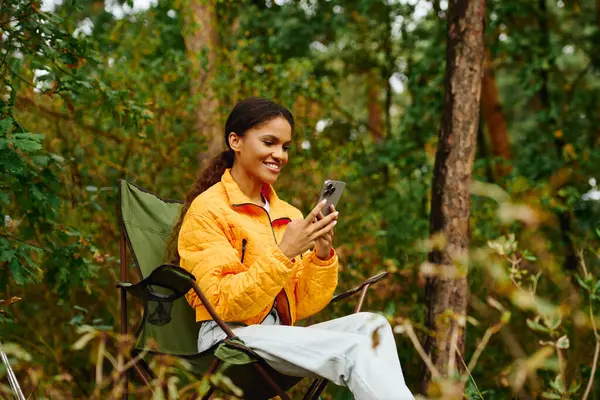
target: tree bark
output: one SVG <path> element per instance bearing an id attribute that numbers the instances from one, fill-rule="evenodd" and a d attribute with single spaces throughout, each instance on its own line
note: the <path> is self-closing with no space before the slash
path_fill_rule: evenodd
<path id="1" fill-rule="evenodd" d="M 184 37 L 186 48 L 191 63 L 190 78 L 190 95 L 196 106 L 194 115 L 195 121 L 193 129 L 206 140 L 207 151 L 200 155 L 200 161 L 204 162 L 219 152 L 223 150 L 224 144 L 220 129 L 220 122 L 218 116 L 218 109 L 219 103 L 211 84 L 211 80 L 214 79 L 218 59 L 217 54 L 219 43 L 216 12 L 216 0 L 188 0 L 183 2 L 182 11 L 185 16 Z"/>
<path id="2" fill-rule="evenodd" d="M 478 125 L 476 152 L 476 159 L 485 159 L 485 171 L 487 182 L 491 183 L 495 183 L 496 181 L 494 173 L 490 160 L 490 156 L 488 152 L 488 148 L 484 131 L 483 121 L 480 118 L 480 122 Z"/>
<path id="3" fill-rule="evenodd" d="M 439 372 L 446 377 L 462 367 L 456 351 L 464 356 L 465 333 L 463 320 L 466 313 L 468 288 L 465 271 L 455 265 L 467 256 L 469 243 L 470 189 L 478 126 L 484 53 L 485 0 L 451 0 L 448 9 L 447 61 L 445 83 L 444 114 L 440 131 L 433 178 L 430 223 L 430 235 L 443 235 L 445 242 L 444 247 L 430 252 L 429 261 L 438 267 L 439 271 L 448 272 L 452 277 L 445 274 L 428 278 L 426 289 L 427 309 L 426 324 L 433 334 L 428 337 L 425 348 Z M 432 374 L 426 369 L 422 377 L 423 389 L 427 390 Z"/>
<path id="4" fill-rule="evenodd" d="M 600 0 L 596 0 L 596 20 L 598 27 L 599 31 L 600 29 Z"/>
<path id="5" fill-rule="evenodd" d="M 383 138 L 383 109 L 379 97 L 380 84 L 375 68 L 368 71 L 367 86 L 367 98 L 368 120 L 368 125 L 369 129 L 372 133 L 373 137 L 376 142 L 380 142 Z"/>
<path id="6" fill-rule="evenodd" d="M 486 48 L 484 62 L 484 74 L 482 80 L 481 99 L 482 111 L 490 142 L 493 156 L 502 158 L 507 161 L 512 159 L 508 130 L 501 104 L 490 53 Z M 496 177 L 502 177 L 507 175 L 510 171 L 510 166 L 499 166 L 495 171 Z"/>

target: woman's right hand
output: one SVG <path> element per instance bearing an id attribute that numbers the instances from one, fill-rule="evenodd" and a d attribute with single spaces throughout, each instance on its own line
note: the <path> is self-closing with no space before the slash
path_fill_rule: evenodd
<path id="1" fill-rule="evenodd" d="M 332 230 L 337 222 L 338 212 L 334 212 L 323 218 L 317 221 L 319 214 L 325 205 L 327 200 L 323 200 L 315 206 L 315 207 L 306 218 L 292 221 L 288 224 L 278 248 L 291 260 L 295 257 L 314 247 L 316 239 Z"/>

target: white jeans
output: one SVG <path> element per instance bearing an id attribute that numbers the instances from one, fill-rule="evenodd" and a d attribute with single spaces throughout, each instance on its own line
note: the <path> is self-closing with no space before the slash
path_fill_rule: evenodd
<path id="1" fill-rule="evenodd" d="M 303 377 L 323 377 L 338 385 L 348 387 L 357 400 L 401 400 L 414 398 L 405 383 L 391 327 L 385 318 L 376 314 L 363 312 L 305 327 L 297 327 L 278 325 L 253 325 L 234 329 L 234 333 L 276 370 L 287 375 Z"/>

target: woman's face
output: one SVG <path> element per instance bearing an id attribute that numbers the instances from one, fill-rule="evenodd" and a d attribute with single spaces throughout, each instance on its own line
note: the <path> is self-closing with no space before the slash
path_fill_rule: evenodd
<path id="1" fill-rule="evenodd" d="M 249 130 L 242 137 L 232 133 L 229 138 L 231 147 L 236 152 L 236 164 L 239 164 L 248 176 L 256 180 L 271 184 L 275 183 L 282 168 L 288 162 L 288 151 L 291 143 L 292 129 L 286 118 L 278 117 L 268 122 Z"/>

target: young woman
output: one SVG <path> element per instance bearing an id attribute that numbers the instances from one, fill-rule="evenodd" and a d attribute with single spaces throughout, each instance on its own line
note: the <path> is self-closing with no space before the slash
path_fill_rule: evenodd
<path id="1" fill-rule="evenodd" d="M 318 204 L 305 219 L 299 210 L 278 198 L 272 186 L 287 162 L 294 124 L 293 117 L 289 110 L 265 99 L 251 98 L 236 104 L 226 123 L 225 139 L 228 149 L 218 156 L 201 174 L 186 198 L 180 219 L 173 232 L 178 239 L 176 255 L 182 267 L 191 272 L 217 312 L 243 341 L 276 370 L 291 376 L 321 376 L 339 385 L 347 386 L 357 399 L 413 399 L 405 384 L 391 327 L 385 318 L 372 313 L 360 313 L 307 327 L 294 327 L 295 322 L 318 312 L 328 304 L 337 285 L 338 259 L 332 245 L 334 231 L 339 215 L 335 210 L 325 218 L 320 213 L 324 203 Z M 186 297 L 191 306 L 195 308 L 197 321 L 202 322 L 197 345 L 200 352 L 208 349 L 226 337 L 192 290 Z M 372 341 L 376 331 L 379 343 Z"/>

